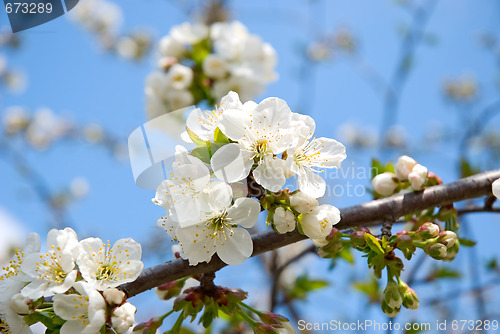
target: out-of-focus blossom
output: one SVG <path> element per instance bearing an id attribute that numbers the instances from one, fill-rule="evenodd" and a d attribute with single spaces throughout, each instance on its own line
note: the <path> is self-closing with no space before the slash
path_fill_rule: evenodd
<path id="1" fill-rule="evenodd" d="M 169 34 L 161 39 L 159 43 L 159 50 L 160 56 L 159 69 L 151 74 L 146 81 L 145 93 L 146 97 L 146 111 L 150 119 L 168 112 L 205 101 L 211 104 L 219 100 L 231 91 L 236 91 L 243 102 L 250 100 L 262 92 L 268 84 L 276 79 L 277 75 L 274 70 L 276 65 L 276 53 L 270 44 L 263 42 L 258 36 L 250 34 L 247 29 L 242 23 L 236 21 L 231 23 L 219 22 L 209 25 L 185 23 L 172 28 Z M 185 68 L 191 69 L 190 74 Z"/>

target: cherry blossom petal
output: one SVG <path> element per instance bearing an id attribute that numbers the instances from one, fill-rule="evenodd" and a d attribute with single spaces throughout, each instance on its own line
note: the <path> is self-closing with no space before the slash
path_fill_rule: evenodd
<path id="1" fill-rule="evenodd" d="M 253 251 L 253 242 L 250 235 L 246 229 L 240 228 L 233 228 L 232 231 L 231 236 L 225 239 L 217 239 L 217 253 L 221 260 L 226 263 L 230 265 L 236 265 L 240 264 L 248 258 L 250 257 Z"/>
<path id="2" fill-rule="evenodd" d="M 266 189 L 275 192 L 280 190 L 286 183 L 286 179 L 284 173 L 286 166 L 284 160 L 273 158 L 268 158 L 252 172 L 256 182 Z"/>
<path id="3" fill-rule="evenodd" d="M 254 162 L 252 158 L 252 154 L 248 151 L 242 150 L 238 144 L 233 143 L 222 146 L 211 158 L 211 165 L 214 172 L 218 179 L 222 180 L 228 183 L 236 182 L 246 178 L 249 174 Z"/>
<path id="4" fill-rule="evenodd" d="M 254 226 L 257 221 L 260 211 L 260 206 L 259 202 L 254 199 L 248 198 L 237 198 L 232 207 L 228 209 L 227 213 L 229 218 L 231 218 L 241 226 L 246 228 L 250 228 Z"/>
<path id="5" fill-rule="evenodd" d="M 325 194 L 326 188 L 326 183 L 324 179 L 319 175 L 315 173 L 312 169 L 307 167 L 303 167 L 298 177 L 298 181 L 299 189 L 303 192 L 315 198 L 321 197 Z"/>

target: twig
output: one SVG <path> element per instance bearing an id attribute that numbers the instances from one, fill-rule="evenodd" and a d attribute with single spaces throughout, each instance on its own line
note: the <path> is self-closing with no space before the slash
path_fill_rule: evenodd
<path id="1" fill-rule="evenodd" d="M 431 187 L 419 192 L 400 194 L 386 198 L 371 201 L 366 203 L 345 208 L 341 210 L 341 221 L 336 227 L 340 229 L 358 226 L 371 226 L 391 215 L 395 221 L 400 217 L 432 207 L 446 205 L 455 202 L 487 195 L 491 195 L 491 185 L 495 180 L 500 178 L 500 169 L 492 171 L 485 172 L 447 184 Z M 209 263 L 202 263 L 191 267 L 187 261 L 179 259 L 145 269 L 136 281 L 122 285 L 121 288 L 131 297 L 167 282 L 191 275 L 195 275 L 218 270 L 227 265 L 215 255 Z M 297 242 L 307 238 L 296 230 L 282 235 L 270 230 L 253 236 L 253 256 Z"/>

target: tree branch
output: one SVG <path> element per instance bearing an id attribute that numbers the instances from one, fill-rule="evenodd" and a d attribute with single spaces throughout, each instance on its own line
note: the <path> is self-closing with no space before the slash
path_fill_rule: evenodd
<path id="1" fill-rule="evenodd" d="M 386 198 L 380 199 L 341 209 L 341 222 L 335 227 L 342 229 L 358 226 L 372 226 L 391 216 L 395 222 L 399 217 L 433 207 L 445 205 L 464 200 L 487 195 L 491 195 L 493 181 L 500 178 L 500 169 L 482 173 L 447 184 L 428 188 L 423 191 L 405 194 L 400 194 Z M 227 265 L 215 255 L 209 263 L 202 263 L 191 267 L 187 261 L 179 259 L 148 268 L 133 282 L 121 285 L 121 288 L 129 298 L 164 283 L 188 276 L 217 271 Z M 307 238 L 296 230 L 285 234 L 279 234 L 270 230 L 253 236 L 254 247 L 252 257 L 296 242 Z"/>

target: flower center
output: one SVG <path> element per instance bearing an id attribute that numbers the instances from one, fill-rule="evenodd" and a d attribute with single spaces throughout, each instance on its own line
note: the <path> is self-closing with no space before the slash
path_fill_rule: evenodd
<path id="1" fill-rule="evenodd" d="M 205 226 L 213 231 L 212 234 L 212 238 L 220 239 L 222 238 L 226 241 L 226 230 L 230 230 L 230 236 L 233 233 L 231 228 L 236 226 L 235 225 L 232 218 L 228 218 L 228 213 L 224 210 L 218 213 L 211 218 L 206 221 Z"/>
<path id="2" fill-rule="evenodd" d="M 266 156 L 272 153 L 269 147 L 268 142 L 266 139 L 259 139 L 251 145 L 251 151 L 255 152 L 253 158 L 258 158 L 256 159 L 261 160 Z"/>
<path id="3" fill-rule="evenodd" d="M 12 332 L 9 326 L 4 318 L 3 314 L 0 313 L 0 333 L 5 334 L 12 334 Z"/>
<path id="4" fill-rule="evenodd" d="M 98 268 L 96 274 L 96 280 L 113 280 L 115 275 L 120 271 L 119 269 L 115 267 L 115 263 L 111 263 L 113 264 L 101 264 Z"/>
<path id="5" fill-rule="evenodd" d="M 22 263 L 22 259 L 24 255 L 22 251 L 15 249 L 15 254 L 13 259 L 9 261 L 8 265 L 7 265 L 1 269 L 5 272 L 0 277 L 0 281 L 10 277 L 17 276 L 20 267 Z"/>
<path id="6" fill-rule="evenodd" d="M 36 262 L 36 267 L 37 271 L 42 271 L 38 278 L 44 280 L 48 280 L 52 281 L 57 284 L 63 283 L 67 275 L 67 273 L 62 269 L 58 259 L 55 254 L 56 253 L 48 252 L 45 255 L 45 261 L 41 265 L 40 262 Z M 39 255 L 42 260 L 44 257 L 43 255 Z M 59 247 L 56 249 L 60 250 Z M 40 267 L 43 266 L 43 268 Z"/>

